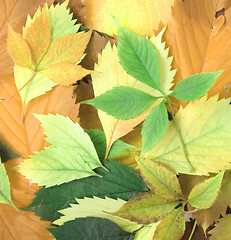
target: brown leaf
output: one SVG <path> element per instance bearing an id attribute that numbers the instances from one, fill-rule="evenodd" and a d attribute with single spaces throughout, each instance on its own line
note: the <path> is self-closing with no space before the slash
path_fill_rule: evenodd
<path id="1" fill-rule="evenodd" d="M 231 64 L 231 59 L 227 53 L 231 51 L 230 37 L 231 31 L 231 7 L 225 11 L 226 20 L 224 24 L 216 34 L 212 36 L 212 27 L 216 12 L 221 9 L 221 5 L 218 6 L 219 0 L 203 0 L 185 1 L 183 2 L 179 0 L 175 2 L 174 11 L 174 19 L 169 24 L 166 33 L 166 39 L 171 52 L 170 54 L 174 56 L 173 64 L 173 68 L 177 68 L 177 73 L 175 79 L 175 84 L 187 77 L 196 73 L 226 70 L 218 79 L 209 91 L 209 95 L 215 95 L 218 91 L 220 94 L 220 98 L 225 97 L 226 93 L 224 87 L 230 82 Z"/>

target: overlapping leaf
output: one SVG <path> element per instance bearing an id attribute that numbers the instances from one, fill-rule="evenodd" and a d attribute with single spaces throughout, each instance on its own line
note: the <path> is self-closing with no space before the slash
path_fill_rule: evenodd
<path id="1" fill-rule="evenodd" d="M 229 108 L 230 108 L 229 99 L 223 99 L 217 102 L 218 95 L 207 100 L 206 97 L 189 104 L 185 109 L 180 109 L 175 117 L 180 129 L 181 134 L 186 147 L 187 154 L 190 162 L 194 168 L 193 174 L 200 175 L 208 175 L 208 172 L 217 172 L 226 166 L 230 166 L 230 160 L 228 156 L 231 149 L 230 147 L 231 141 L 229 134 L 231 130 L 229 126 L 231 118 Z M 176 130 L 172 122 L 171 122 L 166 133 L 158 144 L 144 156 L 155 161 L 160 161 L 168 165 L 177 172 L 184 173 L 190 173 L 190 170 L 187 165 L 184 158 L 176 131 Z"/>
<path id="2" fill-rule="evenodd" d="M 80 61 L 83 56 L 83 53 L 90 38 L 91 32 L 84 34 L 73 34 L 78 31 L 79 25 L 74 25 L 75 21 L 71 20 L 72 14 L 70 15 L 68 10 L 66 10 L 67 2 L 48 9 L 47 5 L 42 11 L 39 7 L 33 19 L 29 17 L 27 21 L 26 26 L 23 30 L 23 36 L 16 34 L 9 26 L 8 43 L 8 50 L 10 55 L 15 62 L 16 66 L 15 82 L 19 90 L 23 88 L 22 93 L 20 92 L 23 103 L 27 104 L 32 99 L 48 91 L 57 84 L 59 84 L 67 86 L 77 81 L 90 72 L 75 64 Z M 60 18 L 59 13 L 63 11 L 61 23 L 58 19 Z M 14 50 L 15 47 L 19 49 L 19 51 Z M 60 31 L 65 27 L 65 31 Z M 41 84 L 42 89 L 38 89 Z M 21 59 L 23 63 L 19 63 Z M 19 44 L 19 39 L 21 44 Z M 32 89 L 35 91 L 30 91 Z"/>
<path id="3" fill-rule="evenodd" d="M 144 36 L 146 35 L 151 36 L 153 35 L 153 29 L 155 30 L 159 28 L 159 23 L 162 22 L 166 24 L 171 17 L 171 7 L 175 1 L 171 0 L 170 1 L 164 0 L 144 0 L 146 1 L 138 0 L 133 1 L 129 0 L 125 1 L 121 0 L 117 1 L 101 0 L 102 1 L 90 0 L 85 1 L 86 9 L 86 17 L 85 22 L 86 26 L 91 27 L 100 31 L 109 34 L 116 34 L 116 26 L 112 16 L 115 16 L 121 23 L 132 31 L 134 31 Z"/>
<path id="4" fill-rule="evenodd" d="M 71 204 L 71 207 L 63 210 L 58 211 L 64 215 L 65 216 L 60 216 L 62 217 L 55 221 L 54 220 L 54 224 L 59 225 L 63 225 L 65 222 L 73 220 L 77 218 L 92 217 L 98 217 L 105 218 L 116 223 L 117 224 L 126 231 L 131 232 L 135 231 L 136 230 L 142 226 L 133 221 L 129 221 L 129 220 L 108 214 L 107 212 L 112 212 L 116 211 L 127 202 L 120 199 L 117 199 L 117 200 L 106 197 L 105 199 L 94 197 L 95 198 L 91 198 L 77 199 L 75 200 L 79 203 L 77 204 Z"/>
<path id="5" fill-rule="evenodd" d="M 37 117 L 42 123 L 42 125 L 45 129 L 45 133 L 47 136 L 47 141 L 53 145 L 40 152 L 37 152 L 37 155 L 32 155 L 30 159 L 25 160 L 20 167 L 20 172 L 35 183 L 37 183 L 41 186 L 46 186 L 48 187 L 77 179 L 97 174 L 92 169 L 102 166 L 99 160 L 95 149 L 89 137 L 78 124 L 71 121 L 70 119 L 60 115 L 37 115 Z"/>
<path id="6" fill-rule="evenodd" d="M 116 161 L 104 161 L 104 165 L 109 169 L 109 172 L 101 168 L 96 169 L 96 173 L 102 176 L 102 178 L 92 176 L 87 178 L 77 180 L 56 186 L 48 188 L 43 188 L 36 192 L 35 197 L 30 205 L 26 207 L 26 210 L 33 211 L 44 220 L 54 221 L 61 216 L 57 211 L 68 207 L 70 203 L 76 203 L 75 198 L 81 199 L 80 198 L 97 196 L 102 198 L 106 196 L 115 199 L 119 198 L 126 201 L 139 192 L 143 192 L 148 190 L 146 185 L 141 178 L 135 171 L 128 167 Z"/>

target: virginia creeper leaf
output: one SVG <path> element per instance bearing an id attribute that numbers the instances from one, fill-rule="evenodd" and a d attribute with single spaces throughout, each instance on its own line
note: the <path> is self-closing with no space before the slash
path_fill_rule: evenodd
<path id="1" fill-rule="evenodd" d="M 142 239 L 149 240 L 153 240 L 153 236 L 156 230 L 156 228 L 160 222 L 161 221 L 153 223 L 147 225 L 143 225 L 143 228 L 138 231 L 135 236 L 135 240 L 144 240 Z"/>
<path id="2" fill-rule="evenodd" d="M 182 207 L 179 208 L 175 210 L 171 213 L 161 220 L 160 224 L 157 227 L 154 236 L 153 240 L 180 240 L 184 233 L 185 229 L 185 220 Z"/>
<path id="3" fill-rule="evenodd" d="M 186 107 L 179 110 L 175 116 L 176 121 L 178 124 L 187 152 L 189 161 L 192 165 L 194 169 L 193 175 L 206 175 L 210 172 L 216 173 L 221 170 L 226 166 L 230 166 L 229 152 L 231 151 L 231 141 L 230 134 L 231 130 L 230 126 L 231 118 L 230 104 L 229 106 L 230 99 L 223 99 L 217 102 L 218 96 L 215 96 L 208 99 L 205 97 L 190 103 Z M 172 121 L 170 123 L 167 131 L 160 141 L 148 152 L 143 157 L 157 161 L 161 161 L 169 166 L 176 172 L 192 174 L 189 169 L 185 161 L 176 129 Z"/>
<path id="4" fill-rule="evenodd" d="M 120 86 L 121 87 L 116 87 L 93 99 L 82 102 L 85 103 L 90 104 L 97 108 L 118 119 L 125 120 L 131 119 L 139 115 L 147 109 L 157 98 L 138 90 L 130 87 Z"/>
<path id="5" fill-rule="evenodd" d="M 147 224 L 159 221 L 162 218 L 167 214 L 173 210 L 179 203 L 179 201 L 171 199 L 168 199 L 156 194 L 153 192 L 150 192 L 146 193 L 142 193 L 137 195 L 132 198 L 120 208 L 117 212 L 111 213 L 110 214 L 134 221 L 138 222 L 139 223 Z"/>
<path id="6" fill-rule="evenodd" d="M 82 155 L 78 153 L 75 149 L 71 148 L 70 149 L 61 147 L 54 147 L 50 146 L 52 147 L 45 148 L 45 151 L 40 151 L 35 155 L 31 155 L 30 159 L 26 159 L 20 166 L 20 173 L 27 177 L 25 178 L 31 179 L 31 182 L 36 183 L 40 186 L 44 186 L 48 187 L 61 184 L 67 182 L 77 179 L 84 178 L 92 175 L 96 175 L 89 165 L 84 159 Z"/>
<path id="7" fill-rule="evenodd" d="M 34 114 L 40 121 L 45 133 L 47 137 L 46 140 L 51 143 L 53 147 L 61 147 L 66 148 L 67 152 L 70 149 L 76 152 L 83 160 L 87 164 L 93 169 L 102 166 L 101 162 L 100 162 L 97 154 L 93 144 L 90 139 L 87 133 L 85 133 L 78 123 L 74 123 L 70 118 L 59 115 L 51 115 L 53 114 L 44 115 Z"/>
<path id="8" fill-rule="evenodd" d="M 218 77 L 223 71 L 219 71 L 219 72 L 206 73 L 196 74 L 184 79 L 176 85 L 176 86 L 171 94 L 171 96 L 173 96 L 178 99 L 182 101 L 191 101 L 197 99 L 206 93 L 212 86 Z"/>
<path id="9" fill-rule="evenodd" d="M 97 196 L 98 197 L 103 198 L 107 196 L 114 199 L 120 198 L 126 201 L 135 195 L 141 192 L 148 191 L 148 189 L 146 185 L 141 178 L 134 170 L 119 162 L 111 160 L 112 161 L 104 161 L 104 164 L 107 169 L 109 169 L 109 172 L 102 168 L 98 168 L 94 171 L 98 174 L 104 177 L 101 178 L 93 176 L 87 178 L 76 180 L 56 186 L 47 188 L 42 188 L 35 193 L 35 197 L 30 205 L 23 210 L 33 211 L 36 215 L 40 216 L 44 220 L 53 221 L 60 217 L 61 214 L 56 211 L 69 207 L 69 203 L 76 203 L 75 198 L 81 199 L 80 198 Z"/>
<path id="10" fill-rule="evenodd" d="M 208 231 L 210 232 L 208 233 L 213 235 L 209 238 L 212 240 L 219 240 L 222 236 L 222 240 L 229 240 L 231 237 L 230 225 L 231 223 L 231 215 L 229 214 L 226 215 L 222 217 L 224 218 L 220 218 L 219 221 L 212 230 Z"/>
<path id="11" fill-rule="evenodd" d="M 10 186 L 9 178 L 8 177 L 3 163 L 0 163 L 0 195 L 0 203 L 8 204 L 17 209 L 13 203 L 11 199 Z"/>
<path id="12" fill-rule="evenodd" d="M 15 63 L 16 64 L 19 66 L 27 68 L 31 68 L 32 66 L 32 58 L 30 49 L 27 43 L 22 36 L 14 31 L 10 25 L 9 23 L 8 26 L 7 45 L 7 49 L 10 56 Z"/>
<path id="13" fill-rule="evenodd" d="M 8 160 L 15 158 L 20 157 L 20 156 L 12 151 L 1 141 L 0 142 L 0 154 L 2 162 L 6 162 Z"/>
<path id="14" fill-rule="evenodd" d="M 54 222 L 54 224 L 59 225 L 63 225 L 65 222 L 73 220 L 77 218 L 92 217 L 100 217 L 105 218 L 114 222 L 117 224 L 126 231 L 132 232 L 138 229 L 141 225 L 123 218 L 116 216 L 108 214 L 107 212 L 113 212 L 119 210 L 119 208 L 125 204 L 127 202 L 120 199 L 114 200 L 116 199 L 111 199 L 107 197 L 105 197 L 105 199 L 94 197 L 95 198 L 91 198 L 77 199 L 75 200 L 79 203 L 77 204 L 71 204 L 71 207 L 58 211 L 64 215 L 65 216 L 63 216 Z"/>
<path id="15" fill-rule="evenodd" d="M 219 190 L 221 186 L 221 184 L 225 170 L 223 170 L 216 176 L 208 179 L 201 183 L 200 183 L 193 188 L 188 197 L 188 201 L 193 207 L 203 209 L 209 208 L 212 205 L 216 198 Z"/>
<path id="16" fill-rule="evenodd" d="M 161 92 L 160 84 L 159 65 L 157 54 L 155 49 L 150 41 L 146 38 L 144 38 L 135 33 L 128 30 L 118 23 L 118 54 L 120 61 L 120 63 L 126 72 L 138 80 Z"/>
<path id="17" fill-rule="evenodd" d="M 160 104 L 156 106 L 150 111 L 143 124 L 142 132 L 142 149 L 141 156 L 143 155 L 148 151 L 156 144 L 157 144 L 167 130 L 168 126 L 168 114 L 164 102 L 161 102 Z"/>
<path id="18" fill-rule="evenodd" d="M 106 219 L 101 218 L 97 218 L 89 217 L 87 218 L 82 218 L 72 221 L 70 221 L 66 223 L 62 226 L 55 228 L 50 228 L 48 229 L 53 235 L 57 240 L 67 240 L 74 239 L 83 240 L 87 239 L 104 240 L 102 239 L 109 240 L 133 240 L 135 235 L 135 234 L 127 232 L 122 229 L 116 224 Z"/>
<path id="19" fill-rule="evenodd" d="M 175 173 L 163 165 L 148 159 L 137 160 L 142 177 L 147 184 L 149 188 L 155 192 L 155 193 L 164 197 L 168 199 L 173 199 L 178 200 L 182 198 L 182 195 L 178 179 Z"/>
<path id="20" fill-rule="evenodd" d="M 50 44 L 51 37 L 51 33 L 47 18 L 46 11 L 45 7 L 40 16 L 28 27 L 25 35 L 25 39 L 28 44 L 31 51 L 33 61 L 36 67 L 46 52 Z"/>

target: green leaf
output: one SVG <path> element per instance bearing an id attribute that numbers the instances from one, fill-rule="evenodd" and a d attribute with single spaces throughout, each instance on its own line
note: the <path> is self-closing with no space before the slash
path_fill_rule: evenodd
<path id="1" fill-rule="evenodd" d="M 98 129 L 91 129 L 89 130 L 85 130 L 85 131 L 89 136 L 96 150 L 97 154 L 99 158 L 100 159 L 104 159 L 106 152 L 106 138 L 104 132 Z"/>
<path id="2" fill-rule="evenodd" d="M 173 171 L 161 164 L 150 160 L 148 159 L 144 159 L 137 161 L 141 172 L 141 174 L 144 180 L 147 184 L 149 188 L 155 192 L 155 193 L 164 197 L 168 199 L 173 199 L 178 200 L 183 198 L 182 195 L 181 190 L 178 179 L 176 175 Z"/>
<path id="3" fill-rule="evenodd" d="M 0 142 L 0 154 L 2 162 L 6 162 L 8 160 L 15 158 L 20 157 L 19 155 L 13 152 L 1 141 Z"/>
<path id="4" fill-rule="evenodd" d="M 148 115 L 144 121 L 142 130 L 141 135 L 142 133 L 142 149 L 141 156 L 142 156 L 154 146 L 162 137 L 167 130 L 168 126 L 168 117 L 167 110 L 165 106 L 164 102 L 162 102 L 156 106 L 150 111 Z"/>
<path id="5" fill-rule="evenodd" d="M 121 87 L 116 87 L 108 91 L 93 99 L 82 102 L 89 104 L 105 112 L 110 115 L 114 116 L 115 118 L 124 120 L 131 119 L 139 115 L 143 112 L 154 102 L 159 98 L 154 97 L 139 90 L 130 87 L 120 86 Z"/>
<path id="6" fill-rule="evenodd" d="M 14 207 L 17 211 L 17 209 L 13 203 L 11 199 L 10 188 L 10 184 L 9 179 L 8 177 L 3 163 L 0 162 L 0 203 L 12 205 L 10 206 Z"/>
<path id="7" fill-rule="evenodd" d="M 56 186 L 47 188 L 43 188 L 39 190 L 35 193 L 35 197 L 30 205 L 23 210 L 34 211 L 36 215 L 41 217 L 42 220 L 53 221 L 60 217 L 61 214 L 56 211 L 69 207 L 71 203 L 76 203 L 75 198 L 81 199 L 80 198 L 97 196 L 98 197 L 103 198 L 107 196 L 114 199 L 120 198 L 126 201 L 138 193 L 148 191 L 148 189 L 146 185 L 143 181 L 139 174 L 137 174 L 134 170 L 119 162 L 111 160 L 112 161 L 103 161 L 104 165 L 109 171 L 109 172 L 101 168 L 96 169 L 96 173 L 104 177 L 102 178 L 92 176 L 87 178 L 76 180 Z"/>
<path id="8" fill-rule="evenodd" d="M 231 134 L 231 112 L 230 99 L 222 99 L 218 102 L 218 96 L 215 96 L 208 99 L 205 97 L 190 103 L 184 108 L 180 108 L 174 117 L 177 123 L 186 149 L 189 161 L 195 170 L 191 172 L 185 160 L 179 139 L 179 136 L 173 122 L 171 121 L 166 132 L 158 143 L 149 151 L 143 156 L 155 161 L 159 161 L 166 164 L 177 173 L 181 173 L 197 175 L 210 175 L 207 173 L 216 173 L 225 168 L 230 168 Z"/>
<path id="9" fill-rule="evenodd" d="M 138 80 L 161 92 L 160 84 L 159 63 L 156 50 L 152 44 L 151 41 L 146 38 L 144 38 L 135 33 L 128 30 L 118 23 L 118 56 L 120 60 L 120 63 L 125 70 L 132 76 Z"/>
<path id="10" fill-rule="evenodd" d="M 219 221 L 211 231 L 208 233 L 213 235 L 208 239 L 213 240 L 230 240 L 231 238 L 231 233 L 230 229 L 231 223 L 231 216 L 229 213 L 219 220 Z"/>
<path id="11" fill-rule="evenodd" d="M 128 156 L 133 153 L 137 151 L 140 148 L 136 148 L 138 147 L 126 143 L 121 140 L 116 140 L 111 147 L 109 153 L 107 157 L 109 159 L 116 159 Z"/>
<path id="12" fill-rule="evenodd" d="M 133 240 L 135 235 L 133 233 L 129 233 L 123 230 L 116 224 L 106 219 L 100 218 L 95 218 L 89 217 L 87 218 L 82 218 L 71 221 L 66 223 L 62 226 L 55 228 L 48 228 L 48 229 L 57 240 L 70 240 L 74 239 L 83 240 L 89 239 L 100 240 L 106 239 L 104 240 Z"/>
<path id="13" fill-rule="evenodd" d="M 221 186 L 221 184 L 225 170 L 223 170 L 216 176 L 208 179 L 201 183 L 200 183 L 193 188 L 188 197 L 188 201 L 193 207 L 201 209 L 205 209 L 210 207 L 212 205 L 216 198 L 219 190 Z"/>
<path id="14" fill-rule="evenodd" d="M 180 207 L 168 215 L 163 219 L 162 219 L 160 223 L 157 227 L 155 232 L 153 240 L 180 240 L 184 233 L 185 229 L 185 220 L 183 212 L 183 207 Z"/>
<path id="15" fill-rule="evenodd" d="M 179 201 L 174 200 L 165 198 L 150 191 L 150 192 L 146 193 L 142 193 L 137 195 L 132 198 L 125 204 L 116 212 L 110 214 L 134 221 L 139 222 L 137 223 L 147 224 L 159 221 L 162 218 L 174 209 L 179 203 Z"/>
<path id="16" fill-rule="evenodd" d="M 60 147 L 54 147 L 50 146 L 52 147 L 45 148 L 45 151 L 40 151 L 35 155 L 31 155 L 29 159 L 24 160 L 21 164 L 19 168 L 20 173 L 24 175 L 27 179 L 31 179 L 31 183 L 36 183 L 40 186 L 44 186 L 49 187 L 71 181 L 77 179 L 84 178 L 93 175 L 97 175 L 91 168 L 84 160 L 81 154 L 79 154 L 75 149 L 69 148 L 71 149 Z"/>
<path id="17" fill-rule="evenodd" d="M 176 86 L 173 91 L 170 95 L 182 101 L 190 101 L 198 99 L 200 97 L 206 93 L 212 86 L 218 77 L 223 71 L 218 71 L 220 72 L 216 72 L 197 74 L 193 75 L 184 79 L 176 85 Z"/>
<path id="18" fill-rule="evenodd" d="M 87 133 L 85 133 L 78 123 L 74 123 L 70 118 L 59 115 L 54 115 L 50 114 L 46 115 L 34 114 L 40 121 L 45 133 L 47 137 L 46 140 L 51 143 L 53 147 L 60 147 L 67 148 L 67 152 L 70 148 L 71 149 L 81 156 L 86 164 L 88 164 L 92 169 L 103 166 L 99 160 L 97 153 L 91 140 Z"/>
<path id="19" fill-rule="evenodd" d="M 132 232 L 136 230 L 141 227 L 141 225 L 136 223 L 136 222 L 125 219 L 117 216 L 111 215 L 107 212 L 113 212 L 119 210 L 126 202 L 120 199 L 114 200 L 116 199 L 111 199 L 106 197 L 105 199 L 94 197 L 95 198 L 91 198 L 77 199 L 75 200 L 79 203 L 77 204 L 71 204 L 71 207 L 58 211 L 64 215 L 53 223 L 57 225 L 63 225 L 65 222 L 73 220 L 77 218 L 92 217 L 100 217 L 105 218 L 116 223 L 117 224 L 126 231 Z"/>

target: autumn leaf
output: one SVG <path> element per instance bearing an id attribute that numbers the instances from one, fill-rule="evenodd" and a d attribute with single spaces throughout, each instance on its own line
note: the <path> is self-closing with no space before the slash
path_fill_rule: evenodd
<path id="1" fill-rule="evenodd" d="M 126 231 L 131 232 L 132 232 L 136 230 L 142 226 L 133 221 L 129 221 L 129 220 L 108 214 L 107 212 L 112 212 L 116 211 L 127 202 L 120 199 L 117 199 L 117 200 L 106 197 L 103 199 L 96 197 L 93 198 L 76 199 L 76 200 L 78 204 L 71 204 L 71 207 L 58 211 L 64 216 L 62 216 L 57 220 L 53 222 L 54 224 L 58 225 L 62 225 L 67 222 L 73 220 L 77 218 L 94 217 L 98 217 L 105 218 L 116 223 L 117 224 Z"/>
<path id="2" fill-rule="evenodd" d="M 122 0 L 113 2 L 106 0 L 97 1 L 93 0 L 88 0 L 83 3 L 86 5 L 86 18 L 84 22 L 87 27 L 91 27 L 107 34 L 112 35 L 117 33 L 116 25 L 114 21 L 112 16 L 116 17 L 120 23 L 126 27 L 130 30 L 136 32 L 141 35 L 146 36 L 153 36 L 153 30 L 157 30 L 160 22 L 166 23 L 172 18 L 171 7 L 175 1 L 171 0 L 170 1 L 164 0 L 147 0 L 143 1 L 139 0 L 133 1 L 122 1 Z"/>
<path id="3" fill-rule="evenodd" d="M 220 99 L 227 95 L 224 87 L 229 84 L 230 80 L 229 75 L 230 77 L 231 61 L 228 52 L 230 52 L 230 45 L 227 40 L 230 35 L 230 25 L 231 23 L 230 18 L 231 10 L 229 1 L 209 0 L 197 1 L 176 1 L 173 9 L 174 15 L 173 19 L 169 22 L 165 37 L 170 48 L 170 54 L 174 56 L 173 67 L 178 69 L 174 82 L 176 84 L 181 81 L 181 80 L 194 74 L 215 71 L 226 70 L 217 80 L 209 91 L 209 96 L 213 96 L 219 92 Z M 214 29 L 217 23 L 215 13 L 221 9 L 224 8 L 224 16 L 225 20 L 219 30 L 214 33 Z"/>
<path id="4" fill-rule="evenodd" d="M 2 162 L 6 162 L 7 160 L 15 158 L 20 157 L 20 156 L 9 149 L 4 143 L 0 141 L 0 152 L 1 160 Z"/>
<path id="5" fill-rule="evenodd" d="M 153 240 L 153 236 L 159 223 L 161 222 L 159 220 L 159 222 L 148 224 L 149 225 L 144 225 L 144 227 L 137 232 L 135 236 L 135 240 L 144 240 L 142 239 L 149 240 Z"/>
<path id="6" fill-rule="evenodd" d="M 190 103 L 184 109 L 182 108 L 178 111 L 175 117 L 176 121 L 179 125 L 181 134 L 185 145 L 189 160 L 194 168 L 193 172 L 190 171 L 183 155 L 174 124 L 170 123 L 167 131 L 163 137 L 144 157 L 147 158 L 165 163 L 177 172 L 198 175 L 208 175 L 208 172 L 217 172 L 230 164 L 230 160 L 227 154 L 230 150 L 229 137 L 229 128 L 227 128 L 230 120 L 229 111 L 229 99 L 223 99 L 217 102 L 218 95 L 207 100 L 204 96 L 203 98 Z"/>

